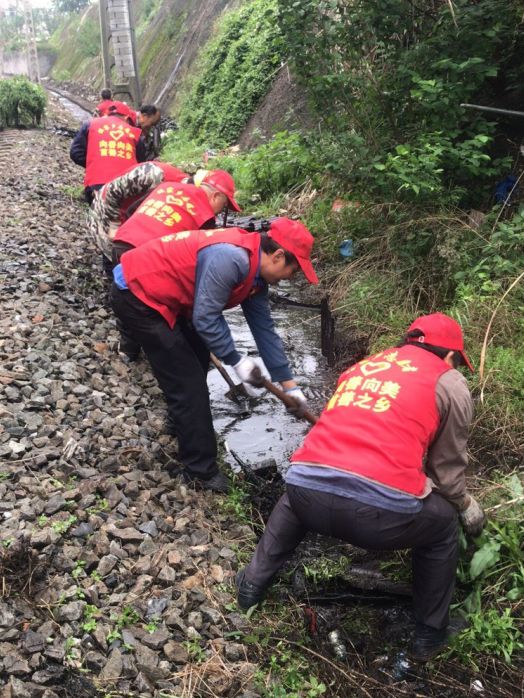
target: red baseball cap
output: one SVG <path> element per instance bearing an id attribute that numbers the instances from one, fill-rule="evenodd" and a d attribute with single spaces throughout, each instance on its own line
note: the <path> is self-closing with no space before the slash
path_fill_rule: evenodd
<path id="1" fill-rule="evenodd" d="M 277 242 L 283 249 L 295 255 L 302 271 L 309 282 L 313 284 L 319 284 L 318 278 L 313 268 L 310 257 L 314 241 L 313 237 L 309 231 L 301 222 L 290 219 L 286 217 L 279 217 L 272 221 L 268 232 L 268 236 Z"/>
<path id="2" fill-rule="evenodd" d="M 225 195 L 228 200 L 229 207 L 236 211 L 241 211 L 241 209 L 234 197 L 235 191 L 235 184 L 232 176 L 224 170 L 211 170 L 206 173 L 201 181 L 201 184 L 207 184 Z"/>
<path id="3" fill-rule="evenodd" d="M 441 313 L 435 313 L 419 317 L 414 321 L 408 329 L 408 332 L 415 330 L 420 330 L 424 334 L 414 340 L 414 342 L 420 342 L 456 351 L 461 355 L 465 363 L 473 373 L 474 369 L 469 359 L 464 351 L 464 342 L 462 330 L 458 322 L 446 315 Z"/>

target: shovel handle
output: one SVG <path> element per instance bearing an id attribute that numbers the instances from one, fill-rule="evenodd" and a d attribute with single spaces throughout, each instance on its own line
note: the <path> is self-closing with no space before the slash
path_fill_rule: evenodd
<path id="1" fill-rule="evenodd" d="M 297 406 L 297 401 L 288 395 L 281 389 L 276 386 L 270 381 L 263 377 L 262 381 L 262 385 L 270 392 L 277 397 L 288 407 L 292 408 Z M 312 424 L 316 424 L 318 417 L 309 410 L 306 409 L 301 416 Z"/>
<path id="2" fill-rule="evenodd" d="M 210 358 L 212 362 L 229 386 L 235 392 L 238 387 L 233 380 L 229 374 L 225 369 L 219 359 L 211 352 L 210 354 Z"/>

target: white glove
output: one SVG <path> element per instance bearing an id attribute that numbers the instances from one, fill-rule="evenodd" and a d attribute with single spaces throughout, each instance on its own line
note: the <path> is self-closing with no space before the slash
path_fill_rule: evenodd
<path id="1" fill-rule="evenodd" d="M 247 383 L 256 387 L 261 387 L 263 376 L 260 368 L 254 359 L 244 355 L 238 363 L 233 366 L 234 369 L 237 375 L 242 382 Z"/>
<path id="2" fill-rule="evenodd" d="M 462 525 L 465 532 L 473 537 L 479 536 L 486 522 L 486 516 L 482 508 L 476 500 L 469 494 L 467 496 L 467 507 L 459 513 Z"/>
<path id="3" fill-rule="evenodd" d="M 307 398 L 299 387 L 295 385 L 295 387 L 284 389 L 285 394 L 290 397 L 294 399 L 296 406 L 292 407 L 287 407 L 287 411 L 291 413 L 297 417 L 302 417 L 307 406 Z"/>

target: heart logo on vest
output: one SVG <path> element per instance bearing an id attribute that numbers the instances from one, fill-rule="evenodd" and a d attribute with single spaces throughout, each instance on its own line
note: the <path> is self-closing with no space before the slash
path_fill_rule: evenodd
<path id="1" fill-rule="evenodd" d="M 180 204 L 180 198 L 172 196 L 168 194 L 165 200 L 167 204 L 181 205 Z"/>
<path id="2" fill-rule="evenodd" d="M 373 362 L 370 361 L 360 365 L 361 372 L 366 376 L 367 376 L 386 370 L 391 367 L 390 363 L 385 361 Z"/>
<path id="3" fill-rule="evenodd" d="M 124 135 L 124 131 L 121 129 L 117 130 L 114 130 L 110 131 L 110 134 L 111 138 L 117 141 Z"/>

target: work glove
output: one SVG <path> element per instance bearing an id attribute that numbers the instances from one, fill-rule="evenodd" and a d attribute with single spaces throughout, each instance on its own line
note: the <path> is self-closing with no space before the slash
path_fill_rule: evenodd
<path id="1" fill-rule="evenodd" d="M 477 537 L 481 533 L 486 521 L 486 516 L 482 508 L 476 500 L 469 494 L 466 497 L 466 508 L 462 510 L 459 514 L 464 531 L 472 537 Z"/>
<path id="2" fill-rule="evenodd" d="M 284 389 L 285 394 L 293 399 L 295 403 L 295 406 L 289 407 L 286 408 L 288 412 L 299 418 L 303 417 L 304 412 L 307 408 L 307 398 L 299 387 L 295 385 L 295 387 Z"/>
<path id="3" fill-rule="evenodd" d="M 255 387 L 262 387 L 263 376 L 260 368 L 254 359 L 244 355 L 238 363 L 233 366 L 239 379 L 244 383 L 247 383 Z"/>

